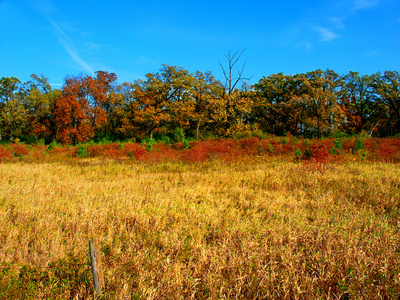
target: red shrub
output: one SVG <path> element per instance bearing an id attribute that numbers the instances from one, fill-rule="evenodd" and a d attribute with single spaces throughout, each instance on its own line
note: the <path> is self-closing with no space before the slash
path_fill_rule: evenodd
<path id="1" fill-rule="evenodd" d="M 245 138 L 241 139 L 238 141 L 240 146 L 242 150 L 244 155 L 248 155 L 250 156 L 255 155 L 261 152 L 260 146 L 261 146 L 259 137 L 253 137 L 249 138 Z"/>
<path id="2" fill-rule="evenodd" d="M 15 156 L 20 157 L 28 155 L 30 152 L 30 150 L 27 145 L 23 144 L 13 144 L 12 147 Z"/>
<path id="3" fill-rule="evenodd" d="M 235 156 L 237 156 L 237 149 L 236 151 L 237 146 L 234 140 L 222 139 L 217 140 L 204 141 L 204 146 L 203 144 L 204 149 L 207 154 L 207 158 L 212 159 L 219 159 L 229 161 Z"/>
<path id="4" fill-rule="evenodd" d="M 89 156 L 93 157 L 97 157 L 118 158 L 124 156 L 125 156 L 125 154 L 120 144 L 118 143 L 109 143 L 111 144 L 93 145 L 89 145 L 86 150 Z"/>
<path id="5" fill-rule="evenodd" d="M 181 155 L 182 151 L 182 150 L 172 148 L 172 147 L 165 143 L 160 143 L 153 146 L 153 150 L 149 153 L 150 156 L 152 161 L 175 161 L 179 159 Z"/>
<path id="6" fill-rule="evenodd" d="M 280 144 L 278 141 L 271 139 L 269 140 L 261 140 L 260 143 L 260 147 L 262 151 L 263 154 L 276 155 L 280 154 L 281 151 L 279 150 L 281 149 Z"/>
<path id="7" fill-rule="evenodd" d="M 381 139 L 378 144 L 378 149 L 379 157 L 385 161 L 394 162 L 400 161 L 400 139 Z"/>
<path id="8" fill-rule="evenodd" d="M 200 141 L 193 143 L 191 148 L 186 150 L 183 155 L 182 159 L 187 162 L 196 163 L 205 161 L 207 159 L 208 151 L 206 150 L 205 143 L 204 141 Z"/>
<path id="9" fill-rule="evenodd" d="M 133 157 L 137 160 L 140 161 L 144 160 L 146 156 L 147 152 L 145 148 L 145 147 L 135 143 L 128 143 L 123 145 L 124 149 L 124 151 L 128 156 Z"/>
<path id="10" fill-rule="evenodd" d="M 49 154 L 51 154 L 53 156 L 66 156 L 71 154 L 71 151 L 68 146 L 58 146 L 60 147 L 51 148 L 53 149 L 49 150 Z"/>
<path id="11" fill-rule="evenodd" d="M 46 150 L 46 147 L 43 145 L 35 145 L 32 151 L 32 157 L 36 160 L 38 161 L 43 159 L 44 154 Z"/>
<path id="12" fill-rule="evenodd" d="M 0 147 L 0 160 L 4 160 L 12 158 L 13 155 L 12 152 L 8 151 L 2 147 Z"/>
<path id="13" fill-rule="evenodd" d="M 188 149 L 188 150 L 184 152 L 182 159 L 187 162 L 194 163 L 198 163 L 203 162 L 206 158 L 207 156 L 205 152 L 201 151 L 200 147 L 195 147 L 197 148 Z"/>
<path id="14" fill-rule="evenodd" d="M 333 141 L 331 140 L 314 140 L 311 145 L 308 146 L 308 151 L 306 147 L 306 149 L 304 153 L 303 154 L 305 159 L 311 160 L 312 161 L 316 163 L 326 163 L 330 161 L 330 149 L 331 149 L 333 145 Z"/>
<path id="15" fill-rule="evenodd" d="M 124 152 L 122 149 L 121 144 L 117 143 L 114 143 L 110 144 L 104 144 L 103 147 L 103 154 L 102 156 L 110 158 L 116 158 L 124 156 Z"/>
<path id="16" fill-rule="evenodd" d="M 93 157 L 100 157 L 103 152 L 103 145 L 89 145 L 88 147 L 87 145 L 87 150 L 88 156 Z"/>
<path id="17" fill-rule="evenodd" d="M 292 154 L 296 147 L 295 146 L 292 139 L 288 139 L 286 136 L 285 138 L 281 138 L 281 139 L 278 144 L 275 145 L 277 146 L 276 148 L 277 154 L 282 155 Z"/>
<path id="18" fill-rule="evenodd" d="M 376 138 L 370 138 L 372 139 L 368 139 L 364 141 L 363 140 L 364 149 L 370 153 L 376 152 L 374 151 L 378 149 L 377 148 L 378 142 Z"/>
<path id="19" fill-rule="evenodd" d="M 185 145 L 183 143 L 179 142 L 177 142 L 173 143 L 170 147 L 173 149 L 178 150 L 183 150 L 185 149 Z"/>
<path id="20" fill-rule="evenodd" d="M 232 140 L 224 139 L 220 139 L 216 140 L 211 140 L 199 141 L 192 144 L 190 149 L 186 150 L 183 154 L 183 160 L 190 162 L 201 162 L 210 159 L 222 160 L 227 162 L 233 160 L 241 155 L 241 152 L 238 145 L 236 141 Z"/>
<path id="21" fill-rule="evenodd" d="M 352 151 L 355 147 L 356 143 L 355 144 L 355 139 L 346 139 L 342 141 L 342 149 L 348 152 Z"/>
<path id="22" fill-rule="evenodd" d="M 37 160 L 41 160 L 43 157 L 43 151 L 38 149 L 35 149 L 33 153 L 33 157 Z"/>

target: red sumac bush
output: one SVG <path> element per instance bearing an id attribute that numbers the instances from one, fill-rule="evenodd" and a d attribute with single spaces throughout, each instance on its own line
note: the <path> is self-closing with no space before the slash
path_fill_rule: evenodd
<path id="1" fill-rule="evenodd" d="M 333 145 L 333 141 L 327 140 L 314 140 L 312 144 L 308 146 L 308 150 L 309 152 L 307 156 L 307 159 L 309 159 L 317 163 L 326 163 L 330 161 L 330 149 L 331 149 Z"/>
<path id="2" fill-rule="evenodd" d="M 382 160 L 392 162 L 396 162 L 400 161 L 400 139 L 381 139 L 378 144 L 378 149 L 379 156 Z"/>
<path id="3" fill-rule="evenodd" d="M 138 144 L 134 143 L 127 143 L 123 145 L 124 148 L 124 152 L 130 157 L 134 157 L 136 160 L 141 161 L 145 159 L 147 152 L 146 148 Z"/>
<path id="4" fill-rule="evenodd" d="M 248 155 L 250 156 L 255 155 L 261 152 L 260 146 L 261 146 L 259 137 L 253 137 L 249 138 L 245 138 L 241 139 L 238 141 L 240 146 L 242 150 L 244 155 Z"/>
<path id="5" fill-rule="evenodd" d="M 12 158 L 13 155 L 12 152 L 11 152 L 7 150 L 2 147 L 0 147 L 0 160 L 4 160 Z"/>
<path id="6" fill-rule="evenodd" d="M 15 156 L 20 157 L 27 155 L 30 153 L 30 150 L 27 145 L 23 144 L 13 144 L 12 147 Z"/>

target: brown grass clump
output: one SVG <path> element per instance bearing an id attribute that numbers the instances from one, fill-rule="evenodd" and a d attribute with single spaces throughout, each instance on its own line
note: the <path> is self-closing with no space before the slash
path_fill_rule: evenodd
<path id="1" fill-rule="evenodd" d="M 88 239 L 97 238 L 101 246 L 106 299 L 378 299 L 398 299 L 400 295 L 400 173 L 398 165 L 358 163 L 318 165 L 272 161 L 223 164 L 216 161 L 199 164 L 163 163 L 155 164 L 121 163 L 95 159 L 83 159 L 64 163 L 0 163 L 0 299 L 86 299 L 94 297 L 88 253 Z"/>

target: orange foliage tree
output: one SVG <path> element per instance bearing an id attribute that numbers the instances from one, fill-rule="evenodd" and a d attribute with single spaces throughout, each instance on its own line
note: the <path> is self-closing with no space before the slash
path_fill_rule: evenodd
<path id="1" fill-rule="evenodd" d="M 85 142 L 94 137 L 95 130 L 102 131 L 107 122 L 107 118 L 108 96 L 112 89 L 112 84 L 116 79 L 115 73 L 109 73 L 102 71 L 98 71 L 96 79 L 90 76 L 82 77 L 71 77 L 66 79 L 62 90 L 60 100 L 56 103 L 55 114 L 55 118 L 57 126 L 56 134 L 56 138 L 58 142 L 76 144 L 80 142 Z"/>

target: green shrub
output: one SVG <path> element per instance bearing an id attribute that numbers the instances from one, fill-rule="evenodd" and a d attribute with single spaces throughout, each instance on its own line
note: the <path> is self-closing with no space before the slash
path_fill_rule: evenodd
<path id="1" fill-rule="evenodd" d="M 297 149 L 296 147 L 295 154 L 297 158 L 300 158 L 303 154 L 298 147 Z"/>
<path id="2" fill-rule="evenodd" d="M 342 150 L 342 141 L 340 139 L 336 139 L 334 142 L 334 145 L 337 149 Z"/>
<path id="3" fill-rule="evenodd" d="M 330 149 L 331 154 L 335 155 L 339 155 L 340 153 L 340 149 L 341 151 L 343 147 L 342 142 L 340 139 L 336 139 L 334 142 L 334 146 Z"/>
<path id="4" fill-rule="evenodd" d="M 25 143 L 25 144 L 32 145 L 36 145 L 38 142 L 38 137 L 36 135 L 32 134 L 26 134 L 28 135 L 24 135 L 21 137 L 21 141 Z"/>
<path id="5" fill-rule="evenodd" d="M 185 134 L 184 131 L 180 128 L 176 128 L 173 133 L 173 135 L 174 141 L 183 143 L 186 137 L 185 138 Z"/>
<path id="6" fill-rule="evenodd" d="M 364 146 L 362 142 L 359 138 L 356 138 L 355 146 L 354 151 L 357 152 L 360 150 L 364 149 Z"/>
<path id="7" fill-rule="evenodd" d="M 151 138 L 150 139 L 146 139 L 142 140 L 141 145 L 145 147 L 147 151 L 151 151 L 153 150 L 153 146 L 158 142 L 155 139 Z"/>
<path id="8" fill-rule="evenodd" d="M 310 151 L 309 147 L 306 147 L 305 151 L 304 152 L 304 157 L 305 159 L 309 159 L 312 155 L 311 150 Z"/>
<path id="9" fill-rule="evenodd" d="M 56 140 L 53 140 L 48 146 L 48 150 L 51 150 L 58 147 L 59 145 Z"/>
<path id="10" fill-rule="evenodd" d="M 167 135 L 162 135 L 158 140 L 161 142 L 165 142 L 167 145 L 171 145 L 171 138 Z"/>
<path id="11" fill-rule="evenodd" d="M 336 147 L 332 147 L 330 150 L 331 154 L 335 155 L 339 155 L 339 152 Z"/>
<path id="12" fill-rule="evenodd" d="M 347 136 L 347 134 L 343 132 L 337 132 L 335 136 L 337 137 L 335 138 L 343 138 Z"/>
<path id="13" fill-rule="evenodd" d="M 272 154 L 274 150 L 274 148 L 272 144 L 270 142 L 268 146 L 268 151 Z"/>
<path id="14" fill-rule="evenodd" d="M 87 150 L 86 145 L 79 145 L 76 155 L 76 157 L 86 157 L 87 155 Z"/>

